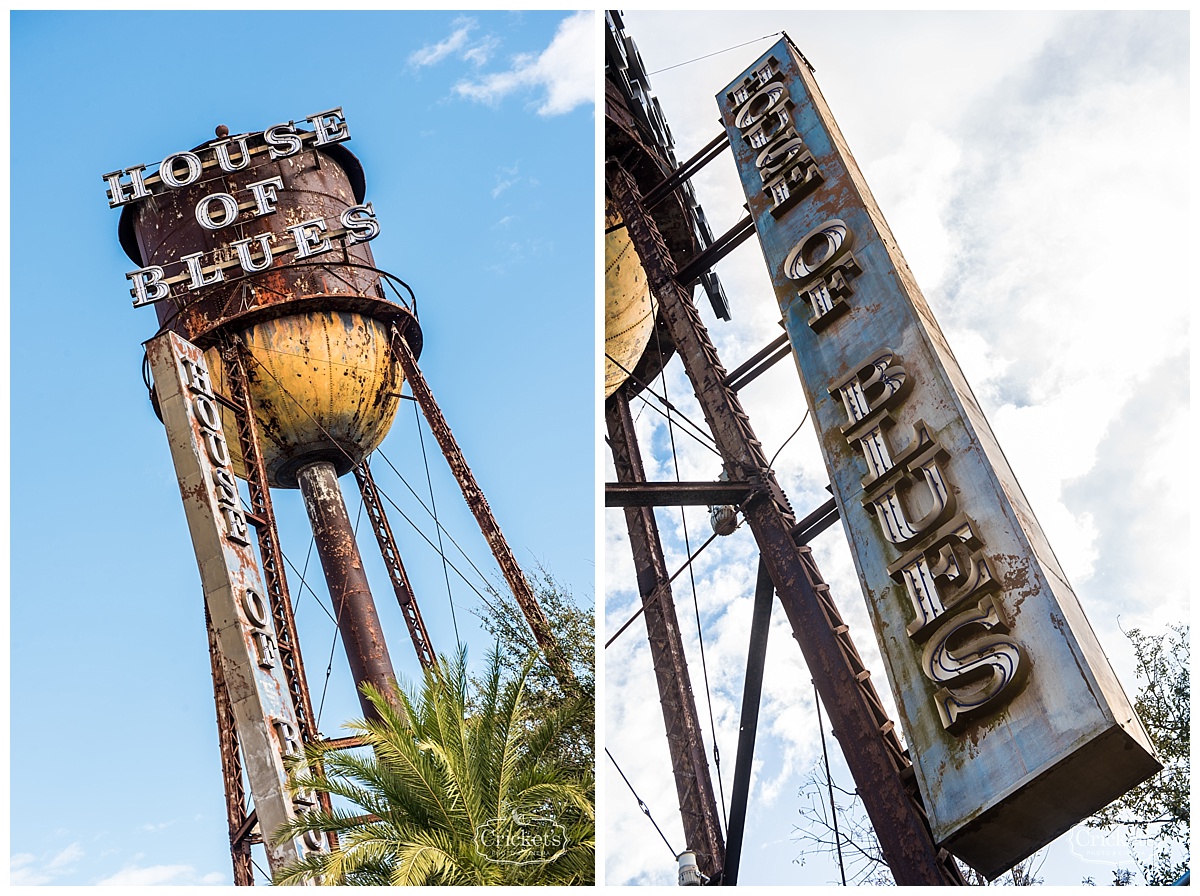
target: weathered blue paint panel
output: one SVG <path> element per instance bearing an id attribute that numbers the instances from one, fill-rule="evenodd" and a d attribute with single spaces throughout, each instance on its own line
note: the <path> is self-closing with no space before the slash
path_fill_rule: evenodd
<path id="1" fill-rule="evenodd" d="M 996 876 L 1158 769 L 1148 738 L 1115 676 L 806 66 L 784 38 L 717 97 L 817 431 L 937 841 L 988 876 Z"/>

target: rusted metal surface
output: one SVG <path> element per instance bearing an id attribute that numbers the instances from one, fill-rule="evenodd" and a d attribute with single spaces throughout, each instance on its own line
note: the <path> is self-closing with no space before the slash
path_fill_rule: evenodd
<path id="1" fill-rule="evenodd" d="M 225 681 L 219 646 L 206 605 L 205 618 L 209 647 L 224 790 L 226 802 L 234 885 L 239 886 L 254 886 L 254 877 L 250 846 L 241 833 L 248 816 L 248 810 L 236 722 Z"/>
<path id="2" fill-rule="evenodd" d="M 249 386 L 245 348 L 237 339 L 223 338 L 219 347 L 229 397 L 217 394 L 218 398 L 233 414 L 232 424 L 237 433 L 243 477 L 247 483 L 252 522 L 255 528 L 263 577 L 277 638 L 277 648 L 286 684 L 295 709 L 302 742 L 307 745 L 319 738 L 296 627 L 262 451 L 254 404 Z M 329 811 L 332 803 L 328 794 L 320 791 L 317 796 L 322 809 Z M 329 849 L 337 849 L 337 833 L 331 832 L 326 835 Z"/>
<path id="3" fill-rule="evenodd" d="M 270 485 L 295 489 L 295 468 L 318 457 L 332 462 L 343 475 L 380 443 L 391 425 L 400 389 L 399 373 L 385 345 L 393 327 L 401 330 L 419 355 L 421 334 L 412 309 L 389 299 L 383 274 L 375 269 L 369 240 L 355 241 L 339 226 L 340 215 L 361 204 L 365 188 L 360 164 L 342 144 L 313 147 L 309 141 L 299 154 L 271 160 L 259 134 L 243 137 L 251 157 L 243 169 L 225 173 L 210 157 L 214 140 L 196 149 L 206 160 L 204 174 L 191 185 L 161 192 L 123 209 L 120 224 L 121 245 L 139 265 L 162 267 L 172 287 L 170 297 L 154 303 L 161 329 L 170 329 L 210 352 L 207 360 L 219 383 L 225 379 L 216 345 L 231 335 L 242 341 L 251 360 L 247 371 Z M 327 228 L 318 235 L 330 241 L 331 249 L 300 259 L 283 245 L 287 228 L 316 221 Z M 245 200 L 236 222 L 210 229 L 199 222 L 196 211 L 203 200 L 222 195 Z M 247 274 L 233 247 L 233 237 L 264 240 L 273 237 L 271 265 Z M 202 264 L 231 261 L 220 282 L 199 286 L 183 259 L 198 252 Z M 256 216 L 248 197 L 268 182 L 273 211 Z"/>
<path id="4" fill-rule="evenodd" d="M 436 657 L 417 602 L 402 562 L 398 548 L 372 476 L 368 462 L 364 460 L 354 471 L 363 499 L 365 508 L 371 521 L 395 593 L 411 637 L 417 657 L 423 668 L 431 669 L 436 666 Z"/>
<path id="5" fill-rule="evenodd" d="M 262 565 L 262 571 L 277 635 L 281 663 L 304 741 L 310 743 L 317 738 L 315 719 L 303 664 L 270 492 L 261 453 L 257 422 L 248 385 L 243 347 L 228 339 L 221 348 L 230 400 L 236 407 L 234 420 L 243 459 L 243 467 Z"/>
<path id="6" fill-rule="evenodd" d="M 726 379 L 726 386 L 736 392 L 783 358 L 789 355 L 791 350 L 787 334 L 783 333 L 765 347 L 757 352 L 736 368 L 728 373 Z"/>
<path id="7" fill-rule="evenodd" d="M 332 601 L 337 624 L 356 686 L 368 682 L 399 707 L 396 678 L 355 538 L 353 526 L 346 510 L 333 465 L 322 460 L 301 468 L 298 472 L 299 484 Z M 366 719 L 380 719 L 379 714 L 359 690 L 359 702 Z"/>
<path id="8" fill-rule="evenodd" d="M 1094 633 L 821 93 L 809 67 L 785 35 L 717 97 L 802 383 L 930 817 L 935 839 L 991 879 L 1157 771 L 1153 748 Z"/>
<path id="9" fill-rule="evenodd" d="M 643 209 L 637 183 L 619 163 L 610 160 L 606 167 L 606 182 L 613 201 L 625 222 L 717 444 L 730 478 L 750 482 L 754 493 L 740 508 L 754 535 L 822 699 L 829 708 L 846 759 L 896 881 L 903 885 L 962 883 L 957 867 L 936 848 L 918 799 L 906 790 L 901 774 L 905 760 L 891 723 L 887 718 L 836 608 L 808 550 L 795 546 L 791 534 L 797 520 L 776 480 L 737 396 L 726 385 L 726 374 L 688 293 L 675 282 L 675 263 L 652 217 Z"/>
<path id="10" fill-rule="evenodd" d="M 153 199 L 123 208 L 119 228 L 122 246 L 137 265 L 161 265 L 169 277 L 184 271 L 183 256 L 201 252 L 208 260 L 214 251 L 233 252 L 222 248 L 229 242 L 229 229 L 208 230 L 198 225 L 194 211 L 200 200 L 217 192 L 249 197 L 249 185 L 277 176 L 281 181 L 275 213 L 232 225 L 241 239 L 267 232 L 282 234 L 285 228 L 319 217 L 335 223 L 342 212 L 361 201 L 366 190 L 361 167 L 352 153 L 340 144 L 315 148 L 309 146 L 297 155 L 271 160 L 260 135 L 252 135 L 246 141 L 253 155 L 249 164 L 239 171 L 225 172 L 215 168 L 189 186 L 154 194 Z M 323 254 L 301 264 L 281 254 L 268 270 L 193 291 L 173 289 L 173 296 L 155 305 L 160 327 L 173 329 L 192 342 L 207 348 L 206 335 L 233 322 L 279 316 L 279 306 L 307 296 L 321 296 L 329 307 L 337 307 L 337 298 L 368 298 L 387 305 L 369 243 L 361 242 L 348 246 L 343 242 L 339 251 Z M 206 152 L 217 140 L 199 145 L 193 152 Z"/>
<path id="11" fill-rule="evenodd" d="M 297 812 L 287 786 L 286 757 L 299 754 L 302 748 L 296 712 L 287 686 L 279 676 L 278 635 L 273 626 L 232 471 L 232 465 L 208 371 L 199 348 L 168 332 L 147 343 L 147 353 L 170 447 L 221 664 L 221 676 L 235 722 L 242 763 L 251 791 L 272 872 L 323 847 L 322 841 L 303 838 L 276 840 L 274 834 Z"/>
<path id="12" fill-rule="evenodd" d="M 652 506 L 626 506 L 625 513 L 643 610 L 678 797 L 687 849 L 695 852 L 701 872 L 715 881 L 719 880 L 725 863 L 725 846 L 682 639 Z M 625 389 L 621 389 L 606 402 L 606 424 L 618 480 L 626 484 L 644 483 L 645 475 Z"/>
<path id="13" fill-rule="evenodd" d="M 395 333 L 391 344 L 414 396 L 458 483 L 468 506 L 471 510 L 526 620 L 545 659 L 556 678 L 566 692 L 578 691 L 578 684 L 567 658 L 563 654 L 551 628 L 491 511 L 485 496 L 475 480 L 450 429 L 417 365 L 415 355 L 401 334 Z"/>
<path id="14" fill-rule="evenodd" d="M 402 375 L 387 346 L 391 331 L 381 320 L 345 311 L 315 310 L 261 322 L 233 334 L 241 349 L 249 388 L 253 399 L 259 443 L 269 483 L 274 487 L 296 488 L 296 469 L 317 459 L 330 461 L 342 476 L 380 444 L 391 427 L 399 400 Z M 216 347 L 207 352 L 218 383 L 223 386 L 225 376 Z"/>
<path id="15" fill-rule="evenodd" d="M 605 507 L 664 506 L 739 504 L 750 492 L 749 484 L 744 482 L 680 482 L 650 483 L 639 481 L 606 483 L 605 490 Z"/>

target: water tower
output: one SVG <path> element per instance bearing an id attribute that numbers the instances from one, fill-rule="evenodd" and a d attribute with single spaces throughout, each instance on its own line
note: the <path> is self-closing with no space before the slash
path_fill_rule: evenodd
<path id="1" fill-rule="evenodd" d="M 339 108 L 235 137 L 220 125 L 213 140 L 166 157 L 152 174 L 140 165 L 106 174 L 110 207 L 121 207 L 119 242 L 138 268 L 128 274 L 135 306 L 154 305 L 160 329 L 146 345 L 155 407 L 167 429 L 206 598 L 235 882 L 253 884 L 249 844 L 264 841 L 272 870 L 312 850 L 336 848 L 335 839 L 273 843 L 272 833 L 312 800 L 287 795 L 285 760 L 317 737 L 270 498 L 270 488 L 301 490 L 354 681 L 394 695 L 395 674 L 338 479 L 354 472 L 420 662 L 431 667 L 435 657 L 366 461 L 392 424 L 407 379 L 550 665 L 566 684 L 572 679 L 545 620 L 416 364 L 422 345 L 414 295 L 406 284 L 376 267 L 369 244 L 381 228 L 366 197 L 363 167 L 346 147 L 350 127 Z M 234 476 L 246 481 L 246 510 Z M 363 713 L 375 714 L 360 692 Z M 251 809 L 242 778 L 250 784 Z"/>

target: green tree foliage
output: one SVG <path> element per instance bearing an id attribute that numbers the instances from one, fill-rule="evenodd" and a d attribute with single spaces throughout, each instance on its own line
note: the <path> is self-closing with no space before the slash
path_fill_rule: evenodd
<path id="1" fill-rule="evenodd" d="M 1089 819 L 1088 826 L 1109 830 L 1124 830 L 1148 885 L 1170 884 L 1188 869 L 1190 854 L 1190 628 L 1179 624 L 1158 637 L 1134 628 L 1127 634 L 1134 648 L 1140 685 L 1135 707 L 1164 765 L 1163 770 Z"/>
<path id="2" fill-rule="evenodd" d="M 333 811 L 309 810 L 275 836 L 298 836 L 309 831 L 337 833 L 339 850 L 314 854 L 275 875 L 275 884 L 297 884 L 315 880 L 334 885 L 553 885 L 594 883 L 595 838 L 594 781 L 590 768 L 565 764 L 556 745 L 589 709 L 586 698 L 564 698 L 533 713 L 526 700 L 532 656 L 512 674 L 505 674 L 503 653 L 495 651 L 482 678 L 472 682 L 462 653 L 454 662 L 442 657 L 436 670 L 428 670 L 419 693 L 401 695 L 402 708 L 394 707 L 368 685 L 363 688 L 382 720 L 351 722 L 347 727 L 362 737 L 368 749 L 332 750 L 319 744 L 311 746 L 293 774 L 294 789 L 327 791 L 334 799 Z"/>
<path id="3" fill-rule="evenodd" d="M 595 693 L 595 626 L 593 609 L 578 606 L 569 592 L 540 566 L 529 578 L 531 587 L 563 652 L 578 680 L 584 708 L 575 722 L 565 730 L 555 746 L 565 763 L 580 769 L 594 769 L 595 753 L 594 701 Z M 491 589 L 491 606 L 475 612 L 486 630 L 496 637 L 505 675 L 513 676 L 523 668 L 527 655 L 537 648 L 522 611 L 510 591 Z M 548 665 L 539 655 L 530 672 L 526 686 L 526 703 L 531 717 L 535 718 L 558 705 L 565 697 Z"/>

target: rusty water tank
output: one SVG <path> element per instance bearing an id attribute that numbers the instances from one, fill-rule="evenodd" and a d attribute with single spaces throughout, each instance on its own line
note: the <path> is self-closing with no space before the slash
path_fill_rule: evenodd
<path id="1" fill-rule="evenodd" d="M 605 220 L 605 399 L 619 388 L 638 365 L 654 331 L 657 307 L 650 291 L 646 273 L 618 213 L 606 201 Z"/>
<path id="2" fill-rule="evenodd" d="M 278 254 L 266 270 L 246 275 L 240 267 L 226 268 L 226 281 L 191 290 L 181 284 L 155 306 L 161 329 L 171 329 L 203 349 L 217 389 L 224 392 L 225 372 L 217 346 L 224 335 L 238 337 L 249 352 L 248 377 L 270 485 L 296 489 L 298 468 L 318 460 L 329 460 L 343 476 L 381 443 L 396 413 L 403 376 L 388 347 L 393 325 L 419 355 L 422 335 L 412 310 L 388 299 L 368 242 L 333 241 L 333 250 L 302 259 Z M 195 183 L 154 195 L 122 210 L 118 233 L 124 251 L 140 266 L 162 265 L 168 277 L 185 271 L 183 257 L 200 252 L 204 262 L 235 259 L 232 241 L 272 233 L 277 248 L 288 228 L 319 217 L 334 231 L 343 212 L 364 202 L 366 180 L 357 158 L 340 143 L 305 147 L 296 154 L 271 160 L 261 134 L 236 136 L 227 153 L 240 164 L 239 144 L 249 150 L 249 163 L 232 173 L 211 165 Z M 245 198 L 249 185 L 278 177 L 275 212 L 257 217 L 240 216 L 231 225 L 210 230 L 197 222 L 196 205 L 217 192 Z M 223 412 L 227 439 L 232 450 L 239 444 L 231 414 Z M 215 139 L 191 150 L 199 157 L 211 157 Z M 235 450 L 234 467 L 241 473 L 240 450 Z"/>

